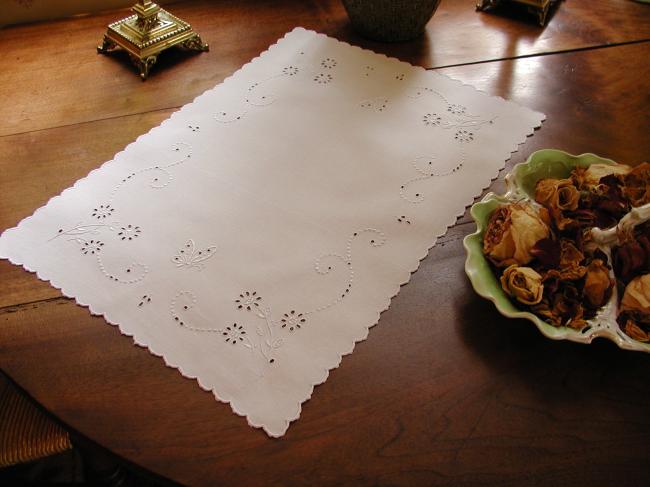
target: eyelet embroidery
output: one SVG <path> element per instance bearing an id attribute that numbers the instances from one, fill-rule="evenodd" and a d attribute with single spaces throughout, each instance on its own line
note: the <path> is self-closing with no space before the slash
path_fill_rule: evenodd
<path id="1" fill-rule="evenodd" d="M 245 291 L 239 295 L 239 298 L 235 300 L 238 309 L 245 309 L 250 312 L 254 307 L 259 307 L 260 302 L 262 298 L 258 296 L 256 291 L 251 292 Z"/>
<path id="2" fill-rule="evenodd" d="M 246 115 L 246 111 L 236 112 L 234 113 L 232 112 L 221 111 L 217 113 L 212 117 L 219 123 L 227 124 L 235 122 L 240 120 Z"/>
<path id="3" fill-rule="evenodd" d="M 98 235 L 101 231 L 106 229 L 111 232 L 117 232 L 117 237 L 123 242 L 131 241 L 140 236 L 142 232 L 140 226 L 131 224 L 122 225 L 118 222 L 95 224 L 85 224 L 81 222 L 68 229 L 60 228 L 48 241 L 52 241 L 62 236 L 73 237 L 67 240 L 77 242 L 83 254 L 95 255 L 98 267 L 101 273 L 111 281 L 126 284 L 133 284 L 144 279 L 149 271 L 147 264 L 135 262 L 117 272 L 108 271 L 101 256 L 104 246 L 104 242 L 98 239 L 87 240 L 80 237 L 86 235 Z M 154 176 L 149 182 L 149 187 L 159 189 L 168 185 L 173 178 L 170 169 L 188 160 L 191 156 L 191 147 L 187 143 L 180 142 L 172 146 L 172 153 L 179 153 L 183 147 L 184 156 L 164 166 L 159 165 L 151 166 L 129 174 L 112 188 L 108 202 L 99 205 L 93 209 L 90 216 L 102 221 L 113 215 L 116 210 L 112 202 L 124 186 L 138 180 L 140 175 L 150 172 L 154 172 Z"/>
<path id="4" fill-rule="evenodd" d="M 276 101 L 277 97 L 268 90 L 263 93 L 257 93 L 269 82 L 275 79 L 283 77 L 291 77 L 295 76 L 300 72 L 300 68 L 294 65 L 290 65 L 283 68 L 279 74 L 276 74 L 265 79 L 254 82 L 247 89 L 248 95 L 241 100 L 241 104 L 248 107 L 259 108 L 267 107 Z M 229 111 L 221 110 L 216 112 L 212 117 L 218 122 L 224 124 L 230 124 L 243 120 L 249 111 L 245 108 L 233 111 Z"/>
<path id="5" fill-rule="evenodd" d="M 442 118 L 438 115 L 435 113 L 428 113 L 423 116 L 423 121 L 424 125 L 429 126 L 440 126 L 442 122 Z"/>
<path id="6" fill-rule="evenodd" d="M 456 165 L 449 169 L 440 171 L 435 169 L 437 160 L 435 156 L 421 156 L 417 157 L 411 161 L 411 165 L 420 175 L 407 181 L 400 186 L 400 197 L 410 203 L 419 203 L 423 202 L 425 198 L 422 192 L 416 192 L 413 196 L 409 196 L 410 188 L 412 185 L 421 181 L 428 180 L 434 177 L 442 177 L 449 176 L 459 171 L 463 167 L 465 158 L 465 152 L 461 149 L 460 154 L 460 158 Z"/>
<path id="7" fill-rule="evenodd" d="M 144 295 L 140 298 L 140 302 L 138 303 L 138 307 L 142 307 L 146 304 L 147 304 L 151 303 L 152 299 L 153 298 L 149 295 Z"/>
<path id="8" fill-rule="evenodd" d="M 330 58 L 326 58 L 321 62 L 321 66 L 326 69 L 332 69 L 337 65 L 337 61 L 334 59 Z"/>
<path id="9" fill-rule="evenodd" d="M 294 309 L 289 312 L 284 314 L 280 321 L 282 323 L 281 327 L 287 329 L 291 332 L 301 328 L 301 326 L 305 324 L 307 320 L 302 313 L 297 313 Z"/>
<path id="10" fill-rule="evenodd" d="M 405 74 L 401 73 L 395 76 L 395 79 L 399 81 L 403 81 L 405 78 Z"/>
<path id="11" fill-rule="evenodd" d="M 161 189 L 169 185 L 173 179 L 173 174 L 168 170 L 183 163 L 190 159 L 192 154 L 192 150 L 190 145 L 182 142 L 172 145 L 172 152 L 175 154 L 181 152 L 182 147 L 184 155 L 173 162 L 163 166 L 159 165 L 151 166 L 131 173 L 127 175 L 117 184 L 114 187 L 110 194 L 109 205 L 114 200 L 120 190 L 126 185 L 138 180 L 140 175 L 148 173 L 153 173 L 148 185 L 152 189 Z"/>
<path id="12" fill-rule="evenodd" d="M 374 71 L 375 68 L 372 66 L 367 65 L 365 66 L 364 67 L 364 75 L 365 77 L 369 77 Z"/>
<path id="13" fill-rule="evenodd" d="M 416 99 L 428 94 L 438 97 L 442 101 L 447 105 L 450 105 L 446 97 L 437 91 L 431 88 L 427 87 L 415 87 L 412 91 L 408 96 L 411 98 Z"/>
<path id="14" fill-rule="evenodd" d="M 203 249 L 197 249 L 193 239 L 189 239 L 180 250 L 179 249 L 176 255 L 172 257 L 172 262 L 175 263 L 177 268 L 193 268 L 201 271 L 205 266 L 204 262 L 214 256 L 216 252 L 217 246 L 213 245 Z"/>
<path id="15" fill-rule="evenodd" d="M 388 105 L 389 99 L 385 97 L 378 97 L 371 99 L 362 101 L 360 104 L 361 108 L 370 109 L 378 113 L 382 112 L 386 109 Z"/>
<path id="16" fill-rule="evenodd" d="M 85 255 L 90 254 L 94 255 L 99 253 L 104 245 L 104 243 L 98 240 L 91 240 L 89 241 L 84 241 L 81 245 L 81 252 Z"/>
<path id="17" fill-rule="evenodd" d="M 458 104 L 449 104 L 447 108 L 447 111 L 454 115 L 464 115 L 466 112 L 466 107 L 462 105 Z"/>
<path id="18" fill-rule="evenodd" d="M 397 221 L 400 223 L 404 223 L 410 225 L 411 223 L 411 222 L 405 215 L 401 215 L 403 216 L 397 217 Z"/>
<path id="19" fill-rule="evenodd" d="M 492 124 L 496 118 L 483 120 L 480 116 L 467 113 L 467 108 L 463 105 L 452 103 L 443 95 L 438 91 L 428 87 L 416 87 L 408 96 L 409 98 L 416 99 L 426 95 L 434 96 L 444 103 L 446 112 L 455 118 L 449 120 L 441 119 L 441 123 L 439 124 L 442 128 L 453 129 L 479 127 L 485 124 Z"/>
<path id="20" fill-rule="evenodd" d="M 249 313 L 263 321 L 263 325 L 258 325 L 255 329 L 255 342 L 244 324 L 231 324 L 222 328 L 212 327 L 202 327 L 192 324 L 187 314 L 197 303 L 196 295 L 188 291 L 179 291 L 170 302 L 170 313 L 173 321 L 185 329 L 195 332 L 220 333 L 226 343 L 231 344 L 234 339 L 237 344 L 242 344 L 252 352 L 256 351 L 267 366 L 276 362 L 276 352 L 284 343 L 284 339 L 277 336 L 277 332 L 282 331 L 291 334 L 301 329 L 308 321 L 308 316 L 328 309 L 344 300 L 350 293 L 354 275 L 352 263 L 353 259 L 353 243 L 363 237 L 371 247 L 381 247 L 386 241 L 386 235 L 378 229 L 367 228 L 353 233 L 347 240 L 345 254 L 326 254 L 316 259 L 315 270 L 322 275 L 335 271 L 337 261 L 343 264 L 348 277 L 343 291 L 330 301 L 309 311 L 299 311 L 293 310 L 283 313 L 278 320 L 273 319 L 270 306 L 266 305 L 261 295 L 255 290 L 242 291 L 233 303 L 238 311 Z"/>
<path id="21" fill-rule="evenodd" d="M 333 76 L 331 74 L 327 73 L 317 73 L 313 79 L 316 83 L 321 84 L 321 85 L 328 84 L 333 80 Z"/>
<path id="22" fill-rule="evenodd" d="M 140 263 L 134 262 L 129 266 L 125 268 L 120 272 L 121 276 L 116 273 L 109 273 L 106 269 L 100 255 L 96 255 L 97 260 L 100 270 L 106 277 L 115 282 L 123 284 L 133 284 L 143 280 L 149 271 L 148 266 Z"/>
<path id="23" fill-rule="evenodd" d="M 120 228 L 118 235 L 122 241 L 126 240 L 130 241 L 134 239 L 139 237 L 141 233 L 140 227 L 136 225 L 131 225 L 129 224 Z"/>
<path id="24" fill-rule="evenodd" d="M 242 343 L 247 339 L 245 330 L 243 326 L 236 323 L 233 324 L 224 328 L 221 332 L 225 338 L 225 342 L 233 345 L 237 345 L 238 343 Z"/>
<path id="25" fill-rule="evenodd" d="M 462 143 L 466 143 L 470 142 L 474 140 L 474 133 L 463 129 L 456 131 L 454 138 L 460 142 Z"/>
<path id="26" fill-rule="evenodd" d="M 425 126 L 438 127 L 445 129 L 457 129 L 462 130 L 465 128 L 473 128 L 478 129 L 485 124 L 492 124 L 494 119 L 490 120 L 451 120 L 443 119 L 441 115 L 434 112 L 423 114 L 422 121 Z"/>
<path id="27" fill-rule="evenodd" d="M 201 128 L 197 125 L 193 125 L 189 124 L 188 127 L 192 132 L 198 132 L 200 129 Z"/>
<path id="28" fill-rule="evenodd" d="M 291 65 L 290 66 L 284 67 L 282 71 L 282 74 L 286 76 L 294 76 L 299 73 L 299 68 Z"/>
<path id="29" fill-rule="evenodd" d="M 257 96 L 253 95 L 245 99 L 245 102 L 252 106 L 259 107 L 265 107 L 270 105 L 276 101 L 275 95 L 263 95 Z"/>
<path id="30" fill-rule="evenodd" d="M 104 205 L 102 204 L 92 210 L 91 216 L 99 220 L 105 219 L 110 216 L 111 216 L 115 209 L 109 204 Z"/>

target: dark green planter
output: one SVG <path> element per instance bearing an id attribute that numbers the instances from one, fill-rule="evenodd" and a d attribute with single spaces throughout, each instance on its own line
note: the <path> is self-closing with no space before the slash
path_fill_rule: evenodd
<path id="1" fill-rule="evenodd" d="M 360 34 L 374 40 L 394 42 L 411 40 L 423 34 L 426 25 L 433 15 L 441 0 L 342 0 L 353 26 Z"/>

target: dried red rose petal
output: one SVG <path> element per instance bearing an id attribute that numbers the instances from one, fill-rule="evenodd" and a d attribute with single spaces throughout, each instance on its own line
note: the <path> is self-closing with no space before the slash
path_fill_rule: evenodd
<path id="1" fill-rule="evenodd" d="M 584 295 L 588 303 L 594 308 L 598 308 L 605 305 L 611 295 L 611 291 L 614 283 L 609 274 L 609 270 L 601 259 L 594 259 L 588 264 L 583 291 Z"/>
<path id="2" fill-rule="evenodd" d="M 638 166 L 634 167 L 630 172 L 623 177 L 623 193 L 630 202 L 632 206 L 637 207 L 646 204 L 650 201 L 650 163 L 643 163 Z"/>

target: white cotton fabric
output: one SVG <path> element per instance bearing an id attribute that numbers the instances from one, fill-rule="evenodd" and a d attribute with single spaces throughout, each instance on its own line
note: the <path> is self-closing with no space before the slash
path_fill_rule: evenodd
<path id="1" fill-rule="evenodd" d="M 298 28 L 226 80 L 187 105 L 104 164 L 0 237 L 0 256 L 25 267 L 112 324 L 204 388 L 273 437 L 283 435 L 314 390 L 368 332 L 436 240 L 497 175 L 512 152 L 542 122 L 544 115 L 483 93 L 444 76 Z"/>

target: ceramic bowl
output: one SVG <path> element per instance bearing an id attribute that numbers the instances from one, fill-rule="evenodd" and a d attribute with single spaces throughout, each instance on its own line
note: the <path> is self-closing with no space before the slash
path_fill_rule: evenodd
<path id="1" fill-rule="evenodd" d="M 535 206 L 539 206 L 534 201 L 534 191 L 537 181 L 544 178 L 567 178 L 574 167 L 587 167 L 593 163 L 617 164 L 613 161 L 593 154 L 572 155 L 559 150 L 545 149 L 533 153 L 526 162 L 517 164 L 506 177 L 506 195 L 487 194 L 483 199 L 472 206 L 471 215 L 476 224 L 477 230 L 465 238 L 463 243 L 467 254 L 465 269 L 475 291 L 481 296 L 493 302 L 499 312 L 508 318 L 522 318 L 533 322 L 546 337 L 558 340 L 569 340 L 581 343 L 591 343 L 594 338 L 603 337 L 615 342 L 619 347 L 630 350 L 650 352 L 650 345 L 634 340 L 623 333 L 616 321 L 618 302 L 616 286 L 610 300 L 582 330 L 575 330 L 568 327 L 557 327 L 552 325 L 530 312 L 519 309 L 502 290 L 500 283 L 483 253 L 483 236 L 491 214 L 497 207 L 512 202 L 525 200 Z M 632 211 L 621 220 L 618 226 L 608 230 L 595 230 L 594 238 L 598 241 L 599 247 L 607 254 L 611 261 L 611 248 L 618 243 L 617 228 L 629 227 L 650 219 L 650 204 Z"/>

